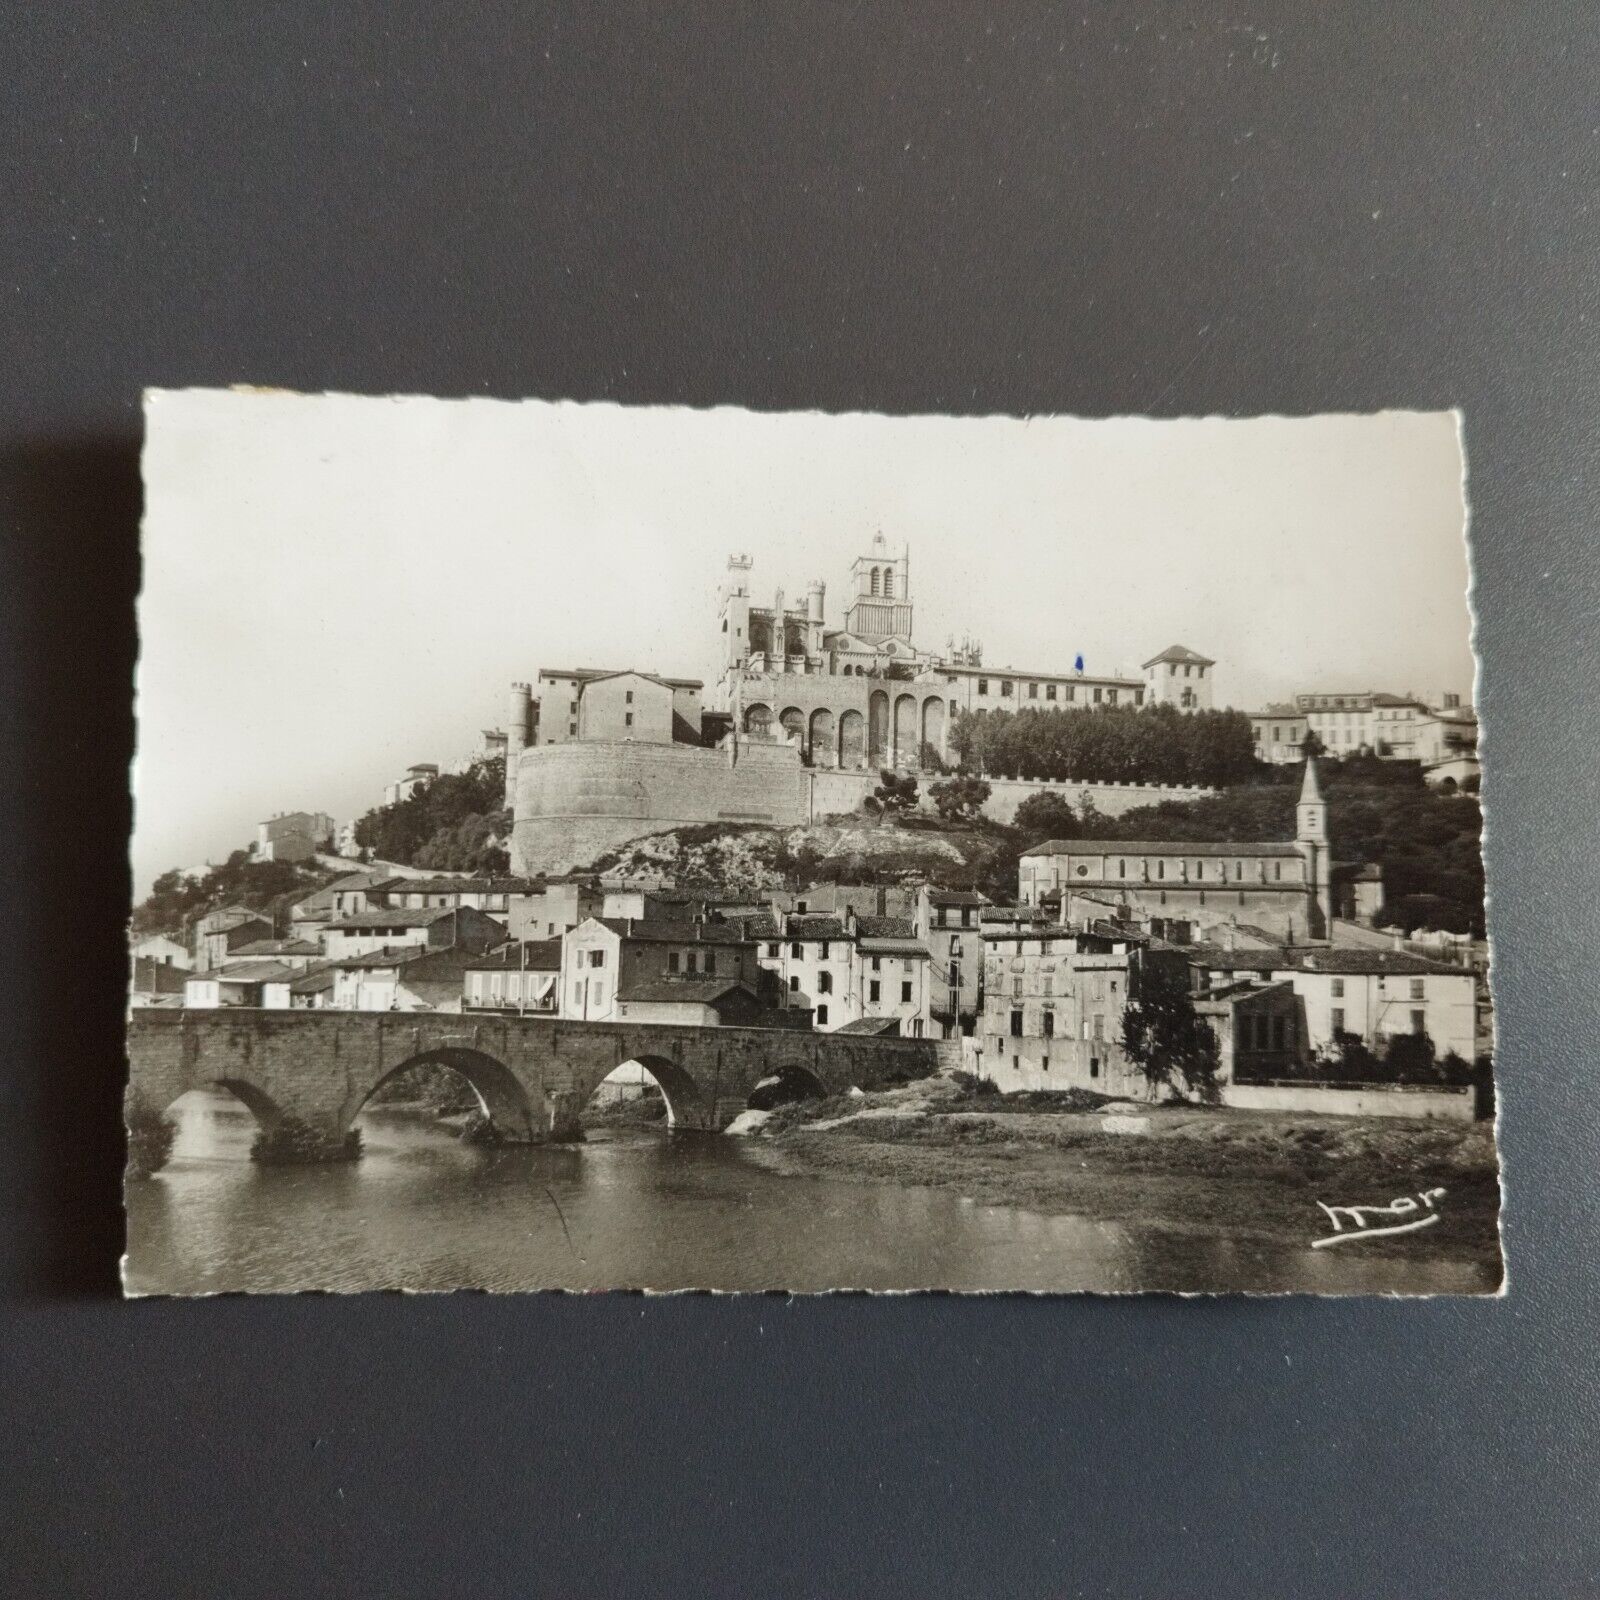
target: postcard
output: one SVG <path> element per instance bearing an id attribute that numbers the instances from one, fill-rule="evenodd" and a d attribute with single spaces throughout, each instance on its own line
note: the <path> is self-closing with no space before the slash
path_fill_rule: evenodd
<path id="1" fill-rule="evenodd" d="M 1495 1294 L 1503 1275 L 1463 443 L 1455 413 L 1187 419 L 842 415 L 236 390 L 148 394 L 128 1037 L 128 1295 L 403 1289 Z"/>

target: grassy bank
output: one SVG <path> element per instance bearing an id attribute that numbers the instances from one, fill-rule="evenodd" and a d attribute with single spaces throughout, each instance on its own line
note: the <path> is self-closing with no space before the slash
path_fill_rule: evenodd
<path id="1" fill-rule="evenodd" d="M 761 1132 L 766 1144 L 796 1170 L 954 1189 L 978 1202 L 1127 1222 L 1172 1231 L 1303 1247 L 1332 1230 L 1317 1201 L 1333 1205 L 1379 1205 L 1442 1186 L 1439 1223 L 1411 1234 L 1368 1239 L 1348 1248 L 1396 1257 L 1462 1260 L 1496 1268 L 1499 1195 L 1492 1125 L 1278 1114 L 1191 1107 L 1128 1108 L 1131 1115 L 1148 1120 L 1148 1132 L 1112 1132 L 1096 1110 L 1029 1107 L 971 1097 L 952 1084 L 940 1080 L 874 1095 L 810 1102 L 776 1111 Z"/>

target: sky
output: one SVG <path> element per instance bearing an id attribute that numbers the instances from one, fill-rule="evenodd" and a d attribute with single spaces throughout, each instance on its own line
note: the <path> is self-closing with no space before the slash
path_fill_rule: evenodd
<path id="1" fill-rule="evenodd" d="M 800 602 L 810 578 L 826 581 L 828 626 L 841 625 L 850 564 L 880 530 L 893 550 L 909 547 L 915 642 L 937 651 L 950 635 L 980 638 L 986 664 L 1051 671 L 1137 674 L 1142 661 L 1178 642 L 1216 659 L 1216 703 L 1250 710 L 1308 689 L 1472 693 L 1463 465 L 1453 413 L 1187 420 L 908 417 L 194 390 L 148 394 L 133 857 L 137 896 L 167 867 L 198 867 L 250 842 L 258 820 L 289 809 L 359 817 L 413 761 L 453 762 L 475 752 L 485 728 L 502 726 L 509 684 L 553 665 L 644 669 L 713 681 L 720 647 L 716 602 L 731 550 L 753 557 L 752 596 Z"/>

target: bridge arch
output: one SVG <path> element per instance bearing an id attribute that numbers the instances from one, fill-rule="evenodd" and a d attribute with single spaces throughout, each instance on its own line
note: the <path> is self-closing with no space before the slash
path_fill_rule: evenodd
<path id="1" fill-rule="evenodd" d="M 170 1118 L 174 1106 L 189 1093 L 217 1089 L 226 1090 L 249 1110 L 262 1133 L 273 1134 L 283 1125 L 285 1112 L 274 1098 L 259 1086 L 242 1078 L 220 1077 L 186 1085 L 160 1108 L 158 1115 L 164 1119 Z"/>
<path id="2" fill-rule="evenodd" d="M 686 1068 L 662 1055 L 644 1053 L 629 1057 L 618 1065 L 635 1062 L 648 1073 L 661 1091 L 667 1110 L 668 1128 L 687 1127 L 701 1129 L 712 1127 L 713 1099 Z"/>
<path id="3" fill-rule="evenodd" d="M 544 1122 L 542 1115 L 536 1118 L 528 1093 L 519 1079 L 505 1063 L 481 1051 L 469 1047 L 450 1046 L 421 1051 L 388 1068 L 356 1097 L 342 1115 L 343 1128 L 348 1129 L 382 1086 L 418 1065 L 435 1064 L 449 1068 L 471 1088 L 486 1119 L 504 1140 L 521 1143 L 533 1141 Z"/>

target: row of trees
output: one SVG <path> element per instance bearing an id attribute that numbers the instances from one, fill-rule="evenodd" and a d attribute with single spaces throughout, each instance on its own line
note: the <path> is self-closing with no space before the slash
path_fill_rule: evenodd
<path id="1" fill-rule="evenodd" d="M 1223 787 L 1251 780 L 1258 770 L 1250 718 L 1238 711 L 1181 712 L 1168 704 L 1159 706 L 959 711 L 950 727 L 949 742 L 964 772 L 995 777 L 1047 780 L 1115 781 Z"/>
<path id="2" fill-rule="evenodd" d="M 460 870 L 503 873 L 509 869 L 509 858 L 505 843 L 511 828 L 511 813 L 504 808 L 505 762 L 501 755 L 478 759 L 464 773 L 439 775 L 409 797 L 369 811 L 356 823 L 355 838 L 365 857 L 438 870 Z"/>

